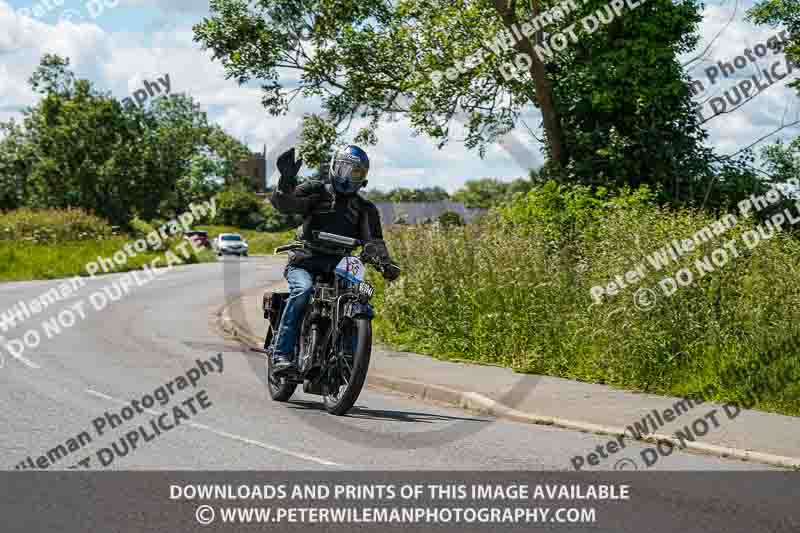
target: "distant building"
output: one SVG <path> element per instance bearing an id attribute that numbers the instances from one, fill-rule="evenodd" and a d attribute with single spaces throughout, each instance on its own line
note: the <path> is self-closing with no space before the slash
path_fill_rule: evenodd
<path id="1" fill-rule="evenodd" d="M 486 213 L 488 209 L 467 208 L 461 203 L 449 201 L 441 201 L 439 202 L 380 202 L 375 204 L 380 213 L 382 223 L 386 225 L 397 223 L 401 220 L 408 224 L 419 224 L 431 220 L 435 220 L 442 214 L 448 211 L 457 212 L 465 223 L 471 222 L 476 218 Z"/>
<path id="2" fill-rule="evenodd" d="M 245 177 L 250 179 L 252 187 L 256 193 L 261 194 L 266 192 L 267 167 L 266 162 L 266 146 L 264 146 L 264 150 L 262 154 L 255 153 L 251 154 L 249 158 L 244 160 L 240 161 L 234 163 L 234 175 L 240 178 Z"/>

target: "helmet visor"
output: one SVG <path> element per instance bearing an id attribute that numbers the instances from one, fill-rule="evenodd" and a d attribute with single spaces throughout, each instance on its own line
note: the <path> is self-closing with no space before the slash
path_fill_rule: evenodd
<path id="1" fill-rule="evenodd" d="M 333 178 L 336 179 L 346 180 L 359 184 L 365 180 L 367 175 L 368 169 L 359 166 L 355 166 L 351 163 L 346 161 L 337 161 L 333 168 Z"/>

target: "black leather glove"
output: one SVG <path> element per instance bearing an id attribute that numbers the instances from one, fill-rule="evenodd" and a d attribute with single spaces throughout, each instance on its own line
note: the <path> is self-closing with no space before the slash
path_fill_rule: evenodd
<path id="1" fill-rule="evenodd" d="M 285 186 L 289 184 L 296 184 L 296 177 L 303 164 L 303 159 L 295 160 L 295 148 L 293 147 L 281 154 L 277 160 L 277 166 L 281 176 L 281 183 Z"/>
<path id="2" fill-rule="evenodd" d="M 368 260 L 377 264 L 388 263 L 390 260 L 388 250 L 383 240 L 379 239 L 374 239 L 364 244 L 364 254 L 368 259 Z"/>
<path id="3" fill-rule="evenodd" d="M 394 281 L 399 277 L 401 272 L 401 268 L 393 263 L 388 263 L 384 268 L 382 273 L 384 278 L 389 281 Z"/>

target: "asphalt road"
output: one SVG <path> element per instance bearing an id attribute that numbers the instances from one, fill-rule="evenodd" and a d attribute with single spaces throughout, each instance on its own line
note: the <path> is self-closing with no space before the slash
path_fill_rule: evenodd
<path id="1" fill-rule="evenodd" d="M 86 431 L 93 440 L 47 466 L 51 469 L 70 467 L 176 403 L 203 389 L 211 405 L 191 413 L 187 405 L 189 419 L 122 456 L 116 454 L 107 469 L 280 469 L 391 469 L 570 470 L 570 459 L 608 441 L 608 437 L 492 419 L 469 412 L 424 403 L 398 394 L 366 389 L 349 417 L 331 417 L 321 407 L 319 397 L 297 392 L 289 404 L 272 403 L 263 384 L 263 356 L 242 350 L 237 343 L 225 339 L 215 326 L 214 314 L 225 302 L 247 288 L 265 286 L 280 279 L 283 262 L 275 258 L 254 257 L 242 259 L 228 258 L 218 263 L 177 268 L 141 286 L 97 312 L 88 297 L 122 278 L 120 274 L 91 280 L 79 292 L 4 334 L 7 339 L 17 338 L 30 328 L 38 329 L 43 338 L 39 347 L 26 349 L 18 360 L 3 349 L 5 360 L 0 373 L 0 421 L 0 445 L 5 469 L 13 469 L 30 456 L 33 460 Z M 92 422 L 106 411 L 118 413 L 125 402 L 140 398 L 196 366 L 196 359 L 206 360 L 222 352 L 223 372 L 203 376 L 194 389 L 177 391 L 172 403 L 126 422 L 112 431 L 107 425 L 100 437 Z M 675 453 L 653 465 L 654 469 L 687 470 L 746 470 L 766 467 L 700 455 Z M 26 282 L 0 285 L 0 312 L 21 300 L 36 298 L 58 282 Z M 86 318 L 48 339 L 40 324 L 83 299 Z M 89 467 L 103 468 L 95 460 Z"/>

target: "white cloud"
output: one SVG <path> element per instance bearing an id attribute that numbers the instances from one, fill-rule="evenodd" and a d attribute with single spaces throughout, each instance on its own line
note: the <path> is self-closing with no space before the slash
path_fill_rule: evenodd
<path id="1" fill-rule="evenodd" d="M 124 28 L 113 28 L 108 19 L 74 24 L 64 21 L 48 24 L 38 20 L 19 18 L 4 0 L 0 0 L 0 103 L 0 118 L 11 116 L 14 110 L 33 103 L 36 97 L 27 87 L 27 79 L 36 67 L 42 54 L 51 51 L 71 58 L 74 71 L 120 98 L 128 96 L 145 82 L 169 74 L 173 92 L 186 92 L 198 99 L 213 119 L 233 135 L 246 141 L 252 149 L 275 148 L 279 140 L 295 130 L 303 113 L 318 110 L 318 101 L 297 99 L 288 116 L 272 117 L 261 105 L 261 93 L 256 83 L 241 87 L 233 80 L 225 80 L 223 68 L 194 42 L 191 27 L 209 9 L 206 1 L 122 0 L 121 7 L 141 7 L 140 14 L 152 9 L 159 12 L 161 28 L 147 28 L 147 21 Z M 468 179 L 491 176 L 506 179 L 527 175 L 527 167 L 541 165 L 541 146 L 523 126 L 508 135 L 505 142 L 490 146 L 484 160 L 455 140 L 439 151 L 435 141 L 423 136 L 415 136 L 405 120 L 382 124 L 378 146 L 366 148 L 372 160 L 371 185 L 387 188 L 394 186 L 441 186 L 452 191 Z M 737 112 L 714 120 L 708 125 L 713 144 L 723 153 L 731 153 L 779 125 L 787 102 L 795 103 L 799 100 L 793 90 L 776 86 L 765 92 Z M 710 52 L 710 60 L 695 69 L 695 77 L 703 75 L 703 69 L 720 60 L 731 60 L 747 48 L 775 32 L 743 21 L 744 8 L 740 8 L 736 19 L 720 37 Z M 731 13 L 732 0 L 726 0 L 706 9 L 701 31 L 706 43 L 725 24 Z M 539 113 L 533 110 L 525 114 L 529 125 L 539 124 Z M 714 90 L 729 87 L 720 83 Z M 725 82 L 737 83 L 738 79 L 731 78 Z M 797 105 L 789 113 L 796 113 Z"/>
<path id="2" fill-rule="evenodd" d="M 689 74 L 705 86 L 705 92 L 695 97 L 696 102 L 716 97 L 718 110 L 724 101 L 728 108 L 732 108 L 727 97 L 734 102 L 738 99 L 736 85 L 746 79 L 756 76 L 762 86 L 767 86 L 769 78 L 763 74 L 764 68 L 771 72 L 774 62 L 780 62 L 778 73 L 786 72 L 785 56 L 768 51 L 761 59 L 751 52 L 756 61 L 747 60 L 747 64 L 726 78 L 722 71 L 722 63 L 734 63 L 738 55 L 745 58 L 746 53 L 760 43 L 766 43 L 769 38 L 780 33 L 782 29 L 755 25 L 745 20 L 745 7 L 741 6 L 736 10 L 734 1 L 729 0 L 723 5 L 710 6 L 705 11 L 701 30 L 703 40 L 698 48 L 699 53 L 719 34 L 702 61 L 694 63 Z M 797 69 L 781 81 L 776 81 L 740 108 L 728 113 L 720 114 L 706 123 L 712 142 L 721 155 L 734 153 L 781 126 L 782 121 L 787 123 L 800 118 L 800 101 L 795 90 L 786 86 L 788 82 L 798 76 Z M 786 130 L 776 137 L 790 138 L 796 136 L 800 130 L 795 127 Z M 710 102 L 704 106 L 704 116 L 711 116 Z M 693 58 L 696 54 L 687 54 L 686 60 Z M 772 137 L 757 147 L 772 141 Z"/>

